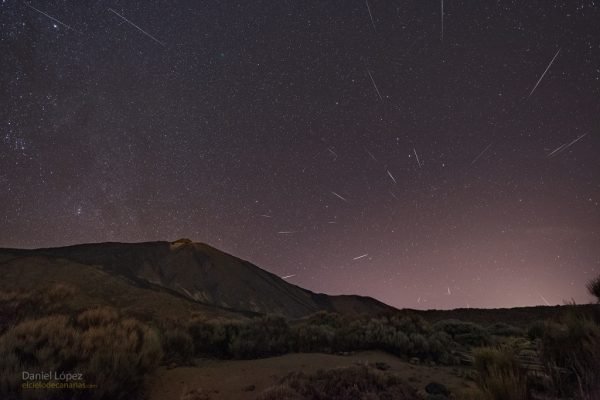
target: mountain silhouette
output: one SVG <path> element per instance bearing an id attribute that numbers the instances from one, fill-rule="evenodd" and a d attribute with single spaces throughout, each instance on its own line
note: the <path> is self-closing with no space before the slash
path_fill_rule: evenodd
<path id="1" fill-rule="evenodd" d="M 80 290 L 80 299 L 88 303 L 99 302 L 151 313 L 153 306 L 165 314 L 177 314 L 192 311 L 219 313 L 263 313 L 276 314 L 291 318 L 298 318 L 320 311 L 331 311 L 343 314 L 376 314 L 394 309 L 372 298 L 352 295 L 333 295 L 318 294 L 289 283 L 281 278 L 250 263 L 202 243 L 195 243 L 188 239 L 181 239 L 173 242 L 115 243 L 82 244 L 73 246 L 30 250 L 20 249 L 0 249 L 0 272 L 4 278 L 2 289 L 18 288 L 30 289 L 53 283 L 65 283 Z"/>

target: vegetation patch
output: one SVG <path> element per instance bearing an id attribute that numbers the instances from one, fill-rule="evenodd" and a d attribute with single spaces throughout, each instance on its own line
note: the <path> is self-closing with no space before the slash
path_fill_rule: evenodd
<path id="1" fill-rule="evenodd" d="M 12 399 L 44 398 L 51 399 L 100 399 L 104 398 L 117 399 L 128 399 L 142 391 L 146 377 L 158 366 L 163 354 L 157 332 L 145 324 L 133 319 L 120 316 L 114 309 L 100 308 L 85 311 L 75 316 L 55 315 L 22 321 L 7 330 L 0 338 L 0 372 L 0 397 L 7 400 Z M 80 375 L 77 383 L 85 384 L 85 387 L 59 389 L 45 388 L 22 388 L 24 371 L 30 374 L 49 372 L 57 374 L 48 378 L 42 376 L 42 384 L 57 382 L 61 383 L 60 375 L 66 373 Z M 58 375 L 59 379 L 54 379 Z"/>
<path id="2" fill-rule="evenodd" d="M 331 399 L 346 400 L 387 400 L 395 399 L 416 400 L 421 398 L 414 389 L 397 377 L 391 374 L 374 369 L 366 365 L 348 367 L 328 370 L 321 370 L 313 374 L 293 373 L 284 378 L 278 385 L 268 389 L 259 396 L 258 400 L 280 400 L 284 399 L 291 400 L 327 400 Z"/>

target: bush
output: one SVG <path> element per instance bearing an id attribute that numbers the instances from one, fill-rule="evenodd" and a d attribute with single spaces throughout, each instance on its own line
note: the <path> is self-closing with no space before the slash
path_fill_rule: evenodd
<path id="1" fill-rule="evenodd" d="M 447 361 L 446 358 L 449 348 L 451 347 L 452 341 L 451 337 L 445 332 L 436 332 L 429 337 L 429 352 L 433 359 L 437 361 Z"/>
<path id="2" fill-rule="evenodd" d="M 486 329 L 477 324 L 463 321 L 450 319 L 451 320 L 445 320 L 439 321 L 433 325 L 433 329 L 447 333 L 454 341 L 462 345 L 471 347 L 474 346 L 483 346 L 488 345 L 491 343 L 489 334 Z"/>
<path id="3" fill-rule="evenodd" d="M 496 348 L 487 347 L 476 349 L 474 353 L 475 367 L 478 373 L 478 385 L 487 396 L 494 400 L 523 400 L 527 399 L 527 382 L 526 375 L 522 370 L 512 349 L 506 347 Z"/>
<path id="4" fill-rule="evenodd" d="M 588 291 L 591 295 L 596 297 L 598 303 L 600 303 L 600 276 L 597 277 L 588 282 L 587 287 Z"/>
<path id="5" fill-rule="evenodd" d="M 341 328 L 347 321 L 341 314 L 324 311 L 320 311 L 311 315 L 306 318 L 305 322 L 311 325 L 323 325 L 328 326 L 332 328 Z"/>
<path id="6" fill-rule="evenodd" d="M 88 329 L 92 327 L 102 326 L 106 326 L 114 323 L 119 319 L 119 315 L 115 310 L 108 307 L 100 307 L 94 309 L 83 311 L 77 318 L 77 323 L 80 327 L 84 329 Z"/>
<path id="7" fill-rule="evenodd" d="M 164 362 L 169 363 L 173 362 L 183 364 L 188 364 L 193 359 L 194 353 L 194 344 L 191 335 L 185 330 L 176 327 L 169 330 L 162 335 L 162 344 L 164 355 Z"/>
<path id="8" fill-rule="evenodd" d="M 41 291 L 39 295 L 43 300 L 44 303 L 49 304 L 53 304 L 61 302 L 69 298 L 71 298 L 77 293 L 77 289 L 69 285 L 62 283 L 57 283 L 50 286 L 46 289 Z"/>
<path id="9" fill-rule="evenodd" d="M 120 399 L 130 398 L 140 392 L 143 386 L 145 375 L 155 369 L 162 355 L 158 335 L 147 326 L 136 320 L 117 317 L 109 323 L 105 322 L 117 314 L 110 310 L 94 310 L 79 315 L 74 321 L 66 315 L 56 315 L 22 322 L 13 327 L 0 337 L 0 369 L 3 373 L 0 382 L 0 394 L 4 399 L 22 398 L 20 371 L 52 371 L 76 373 L 82 373 L 87 384 L 96 384 L 97 388 L 85 390 L 84 394 L 75 390 L 67 390 L 59 393 L 55 390 L 50 390 L 45 394 L 45 398 L 79 398 L 83 397 L 97 399 L 103 398 Z"/>
<path id="10" fill-rule="evenodd" d="M 420 358 L 428 358 L 429 352 L 429 344 L 427 340 L 423 335 L 416 333 L 412 333 L 409 337 L 410 341 L 409 354 L 411 356 L 416 356 Z"/>
<path id="11" fill-rule="evenodd" d="M 506 337 L 510 337 L 523 336 L 524 334 L 523 329 L 504 323 L 495 323 L 487 328 L 488 333 L 492 335 Z"/>
<path id="12" fill-rule="evenodd" d="M 372 317 L 350 318 L 330 313 L 320 312 L 307 318 L 292 322 L 291 326 L 283 317 L 267 316 L 241 321 L 207 321 L 197 318 L 192 318 L 185 327 L 180 327 L 189 333 L 196 356 L 209 356 L 244 359 L 266 357 L 292 351 L 299 352 L 323 352 L 327 353 L 379 349 L 403 357 L 416 357 L 438 361 L 451 361 L 450 352 L 456 345 L 449 334 L 432 330 L 429 324 L 421 318 L 412 314 Z M 165 333 L 175 328 L 171 326 L 163 329 Z"/>
<path id="13" fill-rule="evenodd" d="M 577 392 L 582 399 L 600 398 L 600 335 L 600 326 L 588 317 L 572 312 L 556 322 L 548 323 L 545 333 L 542 339 L 542 356 L 555 387 L 558 395 L 571 395 Z"/>
<path id="14" fill-rule="evenodd" d="M 327 400 L 332 399 L 343 400 L 366 399 L 372 400 L 395 399 L 414 400 L 419 399 L 415 390 L 394 375 L 371 368 L 365 365 L 321 371 L 308 375 L 302 373 L 293 373 L 284 378 L 277 387 L 269 388 L 258 397 L 259 400 L 273 400 L 277 399 L 300 400 Z"/>
<path id="15" fill-rule="evenodd" d="M 192 340 L 195 354 L 199 356 L 207 355 L 225 358 L 249 359 L 266 357 L 285 353 L 289 351 L 291 338 L 289 325 L 284 318 L 275 316 L 263 316 L 254 319 L 242 321 L 226 321 L 210 322 L 198 319 L 194 319 L 189 323 L 187 328 Z"/>
<path id="16" fill-rule="evenodd" d="M 410 313 L 385 315 L 369 318 L 347 318 L 328 313 L 319 313 L 306 319 L 296 322 L 292 327 L 291 350 L 306 352 L 311 351 L 326 352 L 355 351 L 377 349 L 383 350 L 402 357 L 416 357 L 435 360 L 449 360 L 449 350 L 454 346 L 451 337 L 445 333 L 432 330 L 429 324 L 419 316 Z"/>
<path id="17" fill-rule="evenodd" d="M 291 341 L 292 348 L 296 351 L 301 352 L 332 352 L 334 347 L 336 333 L 333 327 L 325 325 L 302 324 L 298 326 L 293 327 L 291 331 L 292 336 Z"/>
<path id="18" fill-rule="evenodd" d="M 232 357 L 244 359 L 266 357 L 274 355 L 282 354 L 288 351 L 289 327 L 285 319 L 281 317 L 269 316 L 264 316 L 239 325 L 230 338 L 229 347 L 229 353 Z"/>
<path id="19" fill-rule="evenodd" d="M 546 322 L 538 320 L 539 321 L 535 321 L 530 325 L 529 326 L 527 331 L 527 335 L 530 340 L 540 339 L 543 337 L 546 327 Z"/>
<path id="20" fill-rule="evenodd" d="M 388 318 L 388 324 L 392 326 L 398 330 L 402 331 L 407 334 L 414 333 L 425 335 L 429 335 L 432 331 L 430 324 L 417 314 L 408 313 L 404 314 L 395 314 Z"/>
<path id="21" fill-rule="evenodd" d="M 76 290 L 72 287 L 64 284 L 58 283 L 42 289 L 32 290 L 22 290 L 0 291 L 0 334 L 4 332 L 9 325 L 14 325 L 27 318 L 41 317 L 56 313 L 67 313 L 72 311 L 67 308 L 66 300 L 70 299 L 76 294 Z"/>
<path id="22" fill-rule="evenodd" d="M 193 319 L 188 326 L 188 331 L 192 339 L 195 355 L 200 356 L 230 357 L 229 350 L 230 337 L 236 329 L 237 323 L 229 322 L 215 322 L 211 323 L 200 319 Z"/>

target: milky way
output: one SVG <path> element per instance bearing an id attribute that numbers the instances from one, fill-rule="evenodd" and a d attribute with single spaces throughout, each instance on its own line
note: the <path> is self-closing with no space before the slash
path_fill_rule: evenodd
<path id="1" fill-rule="evenodd" d="M 499 307 L 589 301 L 583 284 L 600 271 L 600 5 L 592 1 L 409 1 L 371 0 L 311 2 L 127 1 L 4 1 L 0 6 L 1 37 L 0 204 L 0 247 L 47 247 L 85 242 L 171 240 L 183 237 L 207 243 L 252 262 L 294 283 L 315 291 L 369 295 L 401 308 Z"/>

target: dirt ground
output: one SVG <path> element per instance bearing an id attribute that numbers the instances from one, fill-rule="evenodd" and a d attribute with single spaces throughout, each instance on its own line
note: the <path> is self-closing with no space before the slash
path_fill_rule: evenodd
<path id="1" fill-rule="evenodd" d="M 464 371 L 455 367 L 420 365 L 414 365 L 384 352 L 371 351 L 344 355 L 335 355 L 312 353 L 289 354 L 270 358 L 254 360 L 198 360 L 198 365 L 193 367 L 160 368 L 150 383 L 149 400 L 179 400 L 183 393 L 200 388 L 214 400 L 251 400 L 268 387 L 274 385 L 284 376 L 293 371 L 302 371 L 308 374 L 322 369 L 350 366 L 356 363 L 369 363 L 384 362 L 391 367 L 388 371 L 398 375 L 421 392 L 428 383 L 435 381 L 443 384 L 454 393 L 466 394 L 476 390 L 474 383 L 460 376 Z"/>

